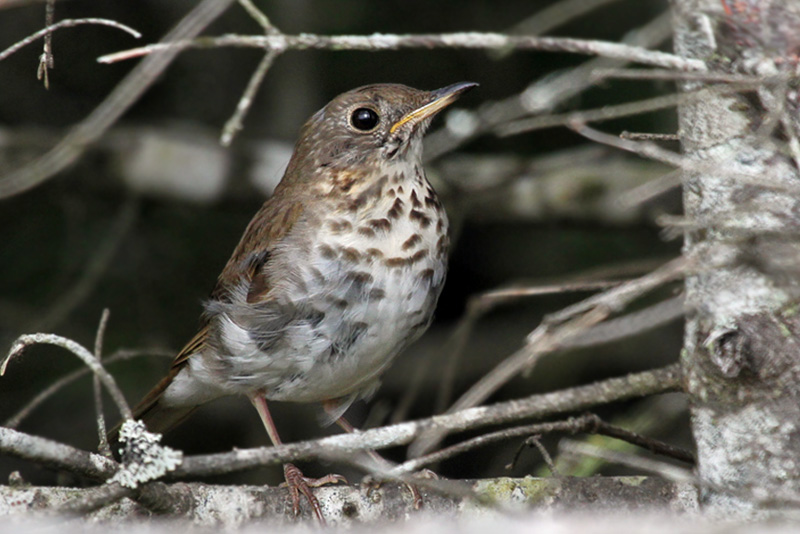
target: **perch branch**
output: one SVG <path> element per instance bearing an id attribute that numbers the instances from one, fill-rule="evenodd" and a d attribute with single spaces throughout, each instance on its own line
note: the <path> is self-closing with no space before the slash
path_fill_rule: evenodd
<path id="1" fill-rule="evenodd" d="M 84 18 L 80 19 L 66 19 L 52 25 L 46 27 L 30 35 L 7 48 L 0 53 L 0 62 L 27 45 L 62 28 L 72 27 L 89 24 L 102 25 L 116 28 L 126 32 L 136 38 L 140 38 L 141 34 L 137 31 L 125 25 L 115 21 L 101 18 Z"/>
<path id="2" fill-rule="evenodd" d="M 27 434 L 10 428 L 0 427 L 0 453 L 30 461 L 40 465 L 77 474 L 94 480 L 101 481 L 111 477 L 120 468 L 117 463 L 101 455 L 92 453 L 44 438 Z"/>
<path id="3" fill-rule="evenodd" d="M 177 56 L 179 50 L 169 50 L 164 53 L 147 58 L 134 67 L 130 72 L 89 116 L 76 126 L 54 147 L 42 156 L 22 167 L 0 177 L 0 198 L 8 197 L 32 188 L 71 164 L 81 155 L 85 147 L 97 140 L 141 95 L 158 77 Z M 196 36 L 229 6 L 233 0 L 203 0 L 166 35 L 162 42 L 178 41 Z"/>
<path id="4" fill-rule="evenodd" d="M 457 444 L 423 456 L 409 460 L 395 467 L 392 472 L 401 473 L 408 473 L 417 471 L 425 466 L 443 461 L 468 451 L 497 442 L 524 436 L 559 432 L 580 433 L 597 433 L 620 439 L 648 449 L 658 454 L 663 454 L 684 461 L 694 463 L 694 457 L 692 453 L 683 449 L 628 431 L 607 423 L 594 414 L 586 414 L 581 416 L 561 421 L 533 424 L 509 428 L 475 437 Z"/>
<path id="5" fill-rule="evenodd" d="M 114 379 L 103 367 L 97 358 L 83 346 L 72 340 L 52 334 L 39 333 L 21 336 L 13 343 L 10 351 L 0 364 L 0 377 L 4 374 L 8 363 L 13 357 L 19 355 L 26 347 L 36 344 L 52 344 L 63 348 L 71 352 L 81 359 L 99 378 L 110 394 L 122 416 L 127 419 L 132 418 L 132 412 Z"/>
<path id="6" fill-rule="evenodd" d="M 348 454 L 367 449 L 382 449 L 407 444 L 423 433 L 433 430 L 444 433 L 457 432 L 529 418 L 544 417 L 566 412 L 583 410 L 598 405 L 643 396 L 681 390 L 679 365 L 675 364 L 668 367 L 605 380 L 591 384 L 492 405 L 467 409 L 462 411 L 379 428 L 332 436 L 316 440 L 285 444 L 278 447 L 266 447 L 207 455 L 185 457 L 182 465 L 169 475 L 173 477 L 202 476 L 221 474 L 290 461 L 317 458 L 326 454 Z"/>
<path id="7" fill-rule="evenodd" d="M 290 50 L 334 50 L 379 51 L 418 48 L 430 49 L 437 48 L 496 50 L 538 50 L 556 52 L 565 52 L 614 58 L 647 65 L 682 71 L 706 71 L 705 62 L 695 59 L 685 59 L 673 54 L 612 42 L 556 37 L 515 36 L 497 33 L 460 32 L 459 33 L 403 35 L 392 34 L 352 35 L 285 34 L 258 36 L 224 35 L 220 37 L 178 40 L 154 44 L 102 56 L 97 60 L 102 63 L 112 63 L 162 52 L 227 47 L 241 47 L 258 48 L 279 52 Z"/>

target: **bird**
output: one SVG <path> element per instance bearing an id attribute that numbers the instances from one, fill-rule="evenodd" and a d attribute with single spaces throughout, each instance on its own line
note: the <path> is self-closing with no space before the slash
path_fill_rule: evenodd
<path id="1" fill-rule="evenodd" d="M 255 407 L 274 446 L 282 443 L 266 401 L 321 403 L 329 423 L 338 421 L 345 430 L 352 429 L 342 416 L 353 401 L 369 397 L 396 356 L 429 327 L 446 277 L 449 244 L 447 215 L 422 166 L 422 139 L 434 116 L 478 84 L 463 81 L 431 92 L 396 84 L 372 84 L 353 89 L 334 98 L 304 124 L 281 182 L 250 221 L 205 304 L 198 332 L 177 354 L 167 375 L 134 407 L 133 418 L 144 422 L 149 431 L 162 434 L 184 421 L 197 407 L 224 396 L 245 395 Z M 335 474 L 319 479 L 307 479 L 296 466 L 288 462 L 283 469 L 296 515 L 302 493 L 318 518 L 322 520 L 321 507 L 309 487 L 342 479 Z"/>

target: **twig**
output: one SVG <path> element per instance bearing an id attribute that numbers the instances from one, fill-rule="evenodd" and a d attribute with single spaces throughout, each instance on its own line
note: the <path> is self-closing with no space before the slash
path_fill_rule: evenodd
<path id="1" fill-rule="evenodd" d="M 340 50 L 379 51 L 418 48 L 439 48 L 501 50 L 505 49 L 554 51 L 600 56 L 682 71 L 707 71 L 704 61 L 683 58 L 676 55 L 623 44 L 603 41 L 553 37 L 513 36 L 497 33 L 462 32 L 438 34 L 375 34 L 367 36 L 355 35 L 322 35 L 314 34 L 251 36 L 231 35 L 193 40 L 186 39 L 167 43 L 159 43 L 102 56 L 97 60 L 102 63 L 112 63 L 152 54 L 185 50 L 227 47 L 249 47 L 281 52 L 288 50 Z"/>
<path id="2" fill-rule="evenodd" d="M 679 365 L 675 364 L 664 368 L 610 379 L 591 384 L 482 407 L 471 408 L 463 411 L 349 434 L 343 434 L 310 441 L 208 455 L 185 457 L 183 463 L 170 475 L 176 477 L 199 476 L 221 474 L 289 461 L 318 458 L 323 450 L 327 454 L 348 454 L 367 449 L 382 449 L 407 444 L 422 433 L 434 430 L 441 432 L 457 432 L 527 418 L 544 417 L 566 412 L 582 410 L 598 405 L 632 398 L 679 390 L 681 386 Z"/>
<path id="3" fill-rule="evenodd" d="M 452 393 L 459 362 L 466 346 L 468 340 L 478 320 L 498 305 L 521 298 L 577 291 L 588 291 L 607 288 L 620 282 L 594 281 L 557 284 L 551 284 L 529 287 L 495 289 L 471 297 L 467 303 L 466 310 L 443 349 L 445 365 L 440 386 L 437 391 L 434 413 L 440 413 L 445 410 L 452 397 Z"/>
<path id="4" fill-rule="evenodd" d="M 53 148 L 44 155 L 31 163 L 0 177 L 0 198 L 4 198 L 32 188 L 66 167 L 78 158 L 87 146 L 97 140 L 139 97 L 158 77 L 176 57 L 180 50 L 172 49 L 162 54 L 155 55 L 142 61 L 120 82 L 103 102 L 83 121 L 76 126 Z M 170 42 L 194 37 L 227 8 L 233 0 L 203 0 L 166 35 L 162 42 Z"/>
<path id="5" fill-rule="evenodd" d="M 509 34 L 540 35 L 565 24 L 590 12 L 618 0 L 560 0 L 537 12 L 532 16 L 509 29 Z"/>
<path id="6" fill-rule="evenodd" d="M 694 463 L 696 460 L 694 454 L 687 450 L 656 440 L 608 423 L 598 417 L 596 420 L 596 433 L 625 441 L 646 449 L 653 453 L 670 457 L 688 463 Z"/>
<path id="7" fill-rule="evenodd" d="M 680 256 L 653 272 L 639 278 L 621 284 L 605 292 L 593 296 L 546 317 L 539 326 L 529 335 L 525 346 L 504 360 L 477 382 L 450 407 L 447 413 L 453 413 L 479 404 L 499 389 L 512 378 L 533 365 L 541 355 L 562 348 L 567 340 L 571 339 L 598 323 L 606 319 L 611 312 L 619 309 L 636 298 L 665 283 L 684 275 L 696 263 Z M 410 448 L 409 452 L 412 457 L 420 455 L 428 451 L 443 438 L 444 434 L 430 433 L 418 439 Z"/>
<path id="8" fill-rule="evenodd" d="M 135 490 L 123 486 L 116 482 L 112 482 L 99 486 L 85 489 L 80 495 L 68 501 L 58 508 L 59 513 L 73 515 L 86 515 L 105 506 L 116 502 L 125 497 L 131 497 L 135 492 Z"/>
<path id="9" fill-rule="evenodd" d="M 91 372 L 88 367 L 83 367 L 60 378 L 39 393 L 27 404 L 16 413 L 4 422 L 3 426 L 10 428 L 16 428 L 31 412 L 56 393 L 69 384 Z M 153 355 L 161 356 L 170 358 L 174 357 L 174 351 L 158 349 L 146 349 L 142 350 L 119 350 L 104 360 L 106 365 L 119 361 L 122 361 L 138 357 Z"/>
<path id="10" fill-rule="evenodd" d="M 641 69 L 629 68 L 625 69 L 611 68 L 602 68 L 593 70 L 592 81 L 597 82 L 608 79 L 658 80 L 665 81 L 690 80 L 711 83 L 755 83 L 771 81 L 772 77 L 764 78 L 742 74 L 731 74 L 719 72 L 679 72 L 674 70 L 654 69 Z"/>
<path id="11" fill-rule="evenodd" d="M 497 126 L 496 133 L 502 137 L 528 132 L 540 129 L 577 123 L 597 122 L 637 115 L 677 106 L 684 103 L 706 99 L 712 94 L 726 94 L 758 90 L 760 82 L 756 83 L 731 85 L 700 89 L 696 91 L 670 94 L 617 105 L 604 106 L 600 108 L 577 111 L 563 114 L 551 115 L 522 119 Z"/>
<path id="12" fill-rule="evenodd" d="M 644 183 L 620 194 L 617 200 L 623 208 L 629 209 L 637 206 L 667 192 L 681 184 L 681 176 L 680 171 L 671 171 L 655 179 Z"/>
<path id="13" fill-rule="evenodd" d="M 237 133 L 241 130 L 243 120 L 250 108 L 254 98 L 267 72 L 276 58 L 280 55 L 279 52 L 269 51 L 263 57 L 255 71 L 253 73 L 232 117 L 228 120 L 223 128 L 220 143 L 224 146 L 229 146 Z"/>
<path id="14" fill-rule="evenodd" d="M 610 319 L 591 328 L 570 340 L 566 340 L 562 346 L 566 348 L 576 348 L 593 346 L 612 342 L 642 333 L 680 318 L 684 315 L 684 308 L 683 297 L 679 296 L 659 302 L 642 310 L 638 310 L 617 318 Z"/>
<path id="15" fill-rule="evenodd" d="M 584 455 L 593 456 L 609 462 L 616 463 L 656 473 L 670 480 L 705 485 L 690 471 L 664 462 L 600 448 L 587 443 L 582 443 L 571 440 L 562 440 L 559 447 L 561 454 L 576 456 Z"/>
<path id="16" fill-rule="evenodd" d="M 52 334 L 38 333 L 34 334 L 21 336 L 13 343 L 10 351 L 0 364 L 0 377 L 4 374 L 8 363 L 13 357 L 18 355 L 27 347 L 34 344 L 52 344 L 64 348 L 79 357 L 99 378 L 110 394 L 122 416 L 127 419 L 132 418 L 132 412 L 114 379 L 103 367 L 94 355 L 81 345 L 72 340 Z"/>
<path id="17" fill-rule="evenodd" d="M 622 131 L 620 134 L 620 138 L 625 139 L 655 141 L 680 141 L 680 137 L 676 134 L 636 132 Z"/>
<path id="18" fill-rule="evenodd" d="M 323 458 L 330 455 L 345 455 L 368 449 L 382 449 L 407 444 L 423 432 L 433 430 L 452 432 L 463 431 L 527 418 L 546 417 L 566 412 L 583 410 L 599 405 L 639 397 L 680 390 L 681 385 L 679 364 L 674 364 L 668 367 L 605 380 L 586 385 L 463 411 L 384 427 L 273 447 L 239 450 L 217 454 L 185 457 L 182 465 L 167 476 L 174 478 L 222 474 L 291 461 Z M 110 478 L 119 468 L 118 464 L 101 456 L 9 429 L 0 427 L 0 453 L 52 466 L 96 479 Z"/>
<path id="19" fill-rule="evenodd" d="M 45 89 L 49 89 L 49 82 L 48 69 L 54 68 L 54 57 L 52 51 L 52 32 L 44 36 L 43 52 L 40 56 L 37 71 L 37 79 L 42 80 L 44 85 Z M 49 27 L 53 25 L 54 21 L 55 0 L 47 0 L 46 5 L 45 26 Z"/>
<path id="20" fill-rule="evenodd" d="M 141 34 L 135 30 L 121 23 L 111 20 L 99 18 L 84 18 L 80 19 L 66 19 L 36 32 L 19 41 L 11 46 L 0 52 L 0 62 L 27 45 L 62 28 L 90 24 L 109 26 L 126 32 L 136 38 L 140 38 Z"/>
<path id="21" fill-rule="evenodd" d="M 103 409 L 103 405 L 101 384 L 98 375 L 93 375 L 93 391 L 97 422 L 98 438 L 99 440 L 98 449 L 101 454 L 109 458 L 113 458 L 106 434 L 106 424 Z M 99 363 L 102 359 L 102 352 L 104 336 L 110 313 L 108 308 L 105 308 L 102 313 L 95 340 L 94 355 Z"/>
<path id="22" fill-rule="evenodd" d="M 545 447 L 541 442 L 541 435 L 537 434 L 526 439 L 524 443 L 525 446 L 535 446 L 541 455 L 552 475 L 558 477 L 562 476 L 559 472 L 551 456 Z"/>
<path id="23" fill-rule="evenodd" d="M 495 126 L 520 117 L 553 109 L 562 103 L 592 86 L 592 73 L 599 68 L 624 65 L 626 61 L 599 57 L 585 62 L 577 67 L 533 82 L 520 93 L 496 102 L 486 102 L 470 115 L 472 127 L 467 131 L 453 132 L 449 125 L 429 134 L 426 139 L 425 159 L 430 162 L 475 138 L 494 129 Z M 668 38 L 672 35 L 671 13 L 665 12 L 643 26 L 628 33 L 622 40 L 623 44 L 644 48 L 652 48 Z"/>
<path id="24" fill-rule="evenodd" d="M 30 461 L 43 466 L 65 471 L 90 478 L 94 480 L 101 481 L 111 477 L 120 468 L 117 463 L 101 455 L 92 453 L 44 438 L 23 433 L 10 428 L 0 427 L 0 453 Z"/>
<path id="25" fill-rule="evenodd" d="M 275 35 L 280 34 L 280 31 L 274 26 L 266 15 L 250 0 L 238 0 L 238 2 L 248 13 L 262 28 L 267 35 Z"/>

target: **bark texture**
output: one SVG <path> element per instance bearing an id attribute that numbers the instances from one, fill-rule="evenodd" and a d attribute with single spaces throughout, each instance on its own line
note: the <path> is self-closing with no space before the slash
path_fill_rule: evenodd
<path id="1" fill-rule="evenodd" d="M 329 524 L 347 526 L 378 521 L 399 520 L 426 514 L 473 517 L 527 510 L 579 513 L 616 511 L 620 513 L 642 512 L 695 512 L 698 505 L 695 487 L 685 483 L 675 483 L 656 477 L 634 477 L 549 478 L 501 478 L 461 482 L 461 492 L 436 492 L 419 486 L 424 502 L 422 509 L 416 511 L 410 491 L 403 484 L 385 483 L 378 485 L 328 486 L 313 490 L 323 505 L 323 512 Z M 314 518 L 305 501 L 301 502 L 301 518 L 292 518 L 292 508 L 286 488 L 255 486 L 223 486 L 194 483 L 156 484 L 139 494 L 138 501 L 126 499 L 106 505 L 83 517 L 89 523 L 115 524 L 122 520 L 181 519 L 192 525 L 212 525 L 228 530 L 259 521 L 282 525 L 304 520 L 313 525 Z M 84 495 L 79 488 L 64 488 L 0 486 L 0 518 L 20 514 L 53 513 Z M 467 497 L 463 490 L 474 491 L 483 504 Z"/>
<path id="2" fill-rule="evenodd" d="M 676 51 L 684 57 L 704 60 L 712 72 L 744 73 L 765 78 L 758 90 L 688 102 L 680 106 L 680 133 L 685 154 L 695 165 L 684 176 L 684 205 L 689 224 L 685 239 L 685 254 L 701 256 L 703 269 L 686 280 L 687 325 L 682 363 L 691 403 L 693 432 L 698 448 L 698 475 L 708 484 L 703 501 L 708 509 L 723 514 L 740 513 L 754 515 L 784 501 L 796 502 L 800 491 L 800 322 L 798 310 L 798 283 L 800 276 L 800 179 L 797 141 L 800 130 L 797 86 L 786 79 L 796 77 L 800 47 L 800 2 L 760 0 L 738 2 L 719 0 L 673 0 Z M 686 82 L 683 90 L 698 89 L 700 82 Z"/>

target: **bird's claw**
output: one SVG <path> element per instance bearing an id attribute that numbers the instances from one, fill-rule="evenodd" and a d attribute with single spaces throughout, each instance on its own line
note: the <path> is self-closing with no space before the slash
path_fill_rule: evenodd
<path id="1" fill-rule="evenodd" d="M 347 483 L 347 481 L 343 476 L 336 474 L 329 474 L 320 478 L 313 478 L 305 477 L 300 469 L 293 464 L 287 462 L 284 467 L 285 482 L 280 485 L 288 487 L 292 503 L 293 512 L 296 517 L 300 512 L 300 493 L 304 496 L 309 503 L 316 517 L 321 524 L 326 524 L 319 501 L 310 489 L 329 484 Z"/>

